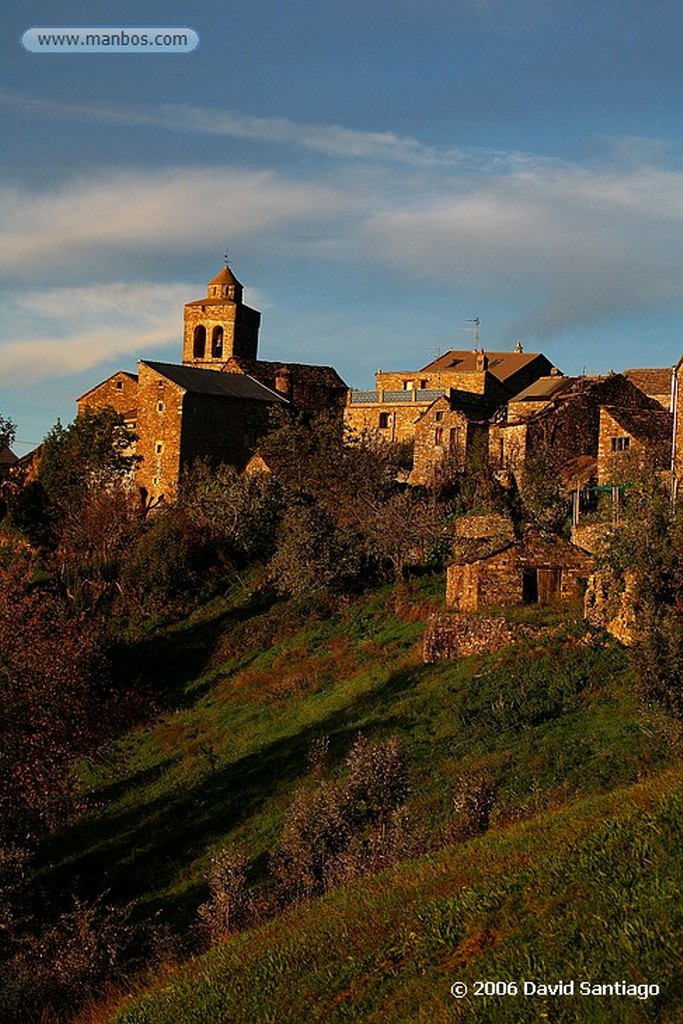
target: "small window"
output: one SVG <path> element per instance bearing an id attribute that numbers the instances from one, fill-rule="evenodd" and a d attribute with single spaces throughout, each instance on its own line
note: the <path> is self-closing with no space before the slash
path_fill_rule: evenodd
<path id="1" fill-rule="evenodd" d="M 429 382 L 425 379 L 421 379 L 423 380 L 420 380 L 420 389 L 424 390 L 427 389 L 428 383 Z"/>
<path id="2" fill-rule="evenodd" d="M 630 437 L 626 436 L 624 437 L 613 437 L 611 440 L 611 448 L 612 452 L 620 452 L 629 450 L 630 446 Z"/>
<path id="3" fill-rule="evenodd" d="M 117 380 L 116 383 L 116 389 L 118 390 L 122 390 L 123 388 L 123 381 L 121 380 Z"/>
<path id="4" fill-rule="evenodd" d="M 164 384 L 164 382 L 163 380 L 159 380 L 158 382 L 158 386 L 159 388 L 163 388 Z"/>
<path id="5" fill-rule="evenodd" d="M 403 383 L 403 390 L 410 390 L 412 391 L 414 386 L 414 382 L 411 380 L 404 380 Z"/>
<path id="6" fill-rule="evenodd" d="M 165 407 L 164 402 L 160 400 L 157 404 L 156 408 L 158 413 L 162 413 L 164 411 Z"/>
<path id="7" fill-rule="evenodd" d="M 436 428 L 434 442 L 436 446 L 442 445 L 443 441 L 443 428 L 438 427 L 440 428 Z"/>
<path id="8" fill-rule="evenodd" d="M 222 358 L 223 352 L 223 330 L 222 326 L 217 326 L 213 328 L 212 337 L 212 358 Z"/>
<path id="9" fill-rule="evenodd" d="M 152 479 L 152 484 L 154 487 L 158 487 L 159 483 L 159 477 L 157 476 L 153 476 Z"/>
<path id="10" fill-rule="evenodd" d="M 203 359 L 205 355 L 206 341 L 206 329 L 204 325 L 197 325 L 194 330 L 193 339 L 193 354 L 194 358 Z"/>
<path id="11" fill-rule="evenodd" d="M 163 443 L 164 442 L 158 441 L 157 441 L 155 445 L 155 454 L 159 454 L 163 453 L 164 448 Z"/>
<path id="12" fill-rule="evenodd" d="M 435 421 L 439 422 L 443 420 L 444 414 L 443 410 L 441 410 L 436 412 L 435 417 Z"/>
<path id="13" fill-rule="evenodd" d="M 385 412 L 381 412 L 379 415 L 379 429 L 387 429 L 389 426 L 389 413 Z"/>

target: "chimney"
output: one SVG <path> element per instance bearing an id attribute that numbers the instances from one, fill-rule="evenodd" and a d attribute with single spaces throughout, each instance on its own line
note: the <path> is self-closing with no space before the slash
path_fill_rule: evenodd
<path id="1" fill-rule="evenodd" d="M 275 377 L 275 390 L 289 400 L 291 397 L 291 376 L 289 368 L 284 365 L 277 370 Z"/>
<path id="2" fill-rule="evenodd" d="M 481 350 L 477 352 L 476 361 L 476 371 L 486 371 L 488 368 L 488 364 L 489 360 L 482 348 Z"/>

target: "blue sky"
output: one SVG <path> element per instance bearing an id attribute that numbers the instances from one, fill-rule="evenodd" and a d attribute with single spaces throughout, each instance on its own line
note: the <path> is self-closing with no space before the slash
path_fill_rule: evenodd
<path id="1" fill-rule="evenodd" d="M 277 0 L 117 3 L 21 2 L 3 10 L 0 94 L 3 145 L 0 157 L 0 411 L 19 423 L 19 454 L 39 440 L 56 420 L 73 418 L 73 398 L 118 368 L 134 369 L 139 356 L 179 362 L 183 303 L 198 298 L 221 265 L 226 246 L 249 303 L 262 310 L 261 356 L 333 364 L 351 386 L 369 385 L 376 369 L 417 368 L 447 348 L 471 345 L 465 319 L 481 317 L 481 342 L 491 349 L 512 347 L 519 337 L 569 373 L 673 364 L 683 350 L 683 148 L 681 144 L 683 4 L 674 0 L 364 0 Z M 200 45 L 191 55 L 30 54 L 19 45 L 24 29 L 39 26 L 190 26 L 198 32 Z"/>

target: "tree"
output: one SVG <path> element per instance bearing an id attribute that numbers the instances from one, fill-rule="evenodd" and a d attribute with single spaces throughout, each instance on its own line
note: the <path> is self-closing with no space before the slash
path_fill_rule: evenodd
<path id="1" fill-rule="evenodd" d="M 7 447 L 10 447 L 14 440 L 16 435 L 16 425 L 8 418 L 0 414 L 0 451 Z"/>
<path id="2" fill-rule="evenodd" d="M 641 463 L 639 468 L 633 465 L 629 474 L 630 481 L 618 529 L 613 532 L 604 555 L 604 561 L 622 586 L 629 572 L 635 583 L 636 605 L 635 609 L 637 642 L 631 650 L 632 663 L 646 701 L 659 703 L 678 716 L 683 716 L 683 549 L 683 504 L 672 505 L 669 491 L 654 468 Z"/>
<path id="3" fill-rule="evenodd" d="M 73 508 L 87 503 L 92 493 L 128 478 L 140 458 L 131 451 L 137 436 L 124 425 L 123 417 L 110 407 L 99 411 L 86 410 L 67 428 L 58 421 L 45 438 L 37 476 L 52 505 L 60 517 Z"/>

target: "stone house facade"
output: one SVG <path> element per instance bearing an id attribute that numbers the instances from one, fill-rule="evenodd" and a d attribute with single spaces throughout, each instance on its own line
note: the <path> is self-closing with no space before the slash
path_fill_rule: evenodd
<path id="1" fill-rule="evenodd" d="M 599 485 L 624 483 L 623 477 L 632 462 L 644 457 L 650 466 L 666 472 L 670 467 L 673 430 L 673 415 L 662 408 L 652 409 L 622 408 L 611 406 L 601 406 L 600 411 L 597 463 L 597 479 Z"/>
<path id="2" fill-rule="evenodd" d="M 451 390 L 449 394 L 437 398 L 424 412 L 415 426 L 413 468 L 409 478 L 410 483 L 416 485 L 430 485 L 439 472 L 447 469 L 459 471 L 476 464 L 477 459 L 486 459 L 488 444 L 488 421 L 493 409 L 481 397 L 462 392 Z"/>
<path id="3" fill-rule="evenodd" d="M 491 607 L 529 603 L 548 604 L 579 599 L 596 564 L 591 555 L 559 537 L 548 537 L 538 534 L 530 534 L 520 540 L 493 537 L 487 540 L 471 543 L 461 542 L 456 548 L 454 559 L 447 568 L 446 606 L 461 612 L 471 612 Z"/>

